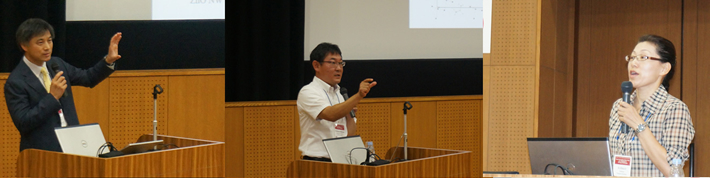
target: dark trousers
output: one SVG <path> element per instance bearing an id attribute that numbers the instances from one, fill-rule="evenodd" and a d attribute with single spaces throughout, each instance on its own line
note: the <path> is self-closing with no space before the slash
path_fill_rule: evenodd
<path id="1" fill-rule="evenodd" d="M 303 156 L 303 160 L 321 161 L 326 162 L 332 162 L 331 159 L 327 158 L 311 157 L 307 156 Z"/>

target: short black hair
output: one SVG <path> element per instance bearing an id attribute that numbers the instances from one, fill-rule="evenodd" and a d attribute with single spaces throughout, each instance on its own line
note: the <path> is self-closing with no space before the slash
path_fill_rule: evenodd
<path id="1" fill-rule="evenodd" d="M 21 49 L 21 45 L 29 43 L 32 38 L 43 35 L 48 30 L 52 39 L 55 36 L 53 27 L 47 22 L 41 19 L 37 18 L 30 18 L 21 23 L 16 32 L 16 38 L 17 42 Z"/>
<path id="2" fill-rule="evenodd" d="M 670 72 L 663 78 L 662 85 L 666 88 L 667 92 L 669 87 L 669 82 L 672 78 L 674 74 L 676 62 L 676 53 L 675 48 L 672 42 L 665 38 L 653 34 L 649 34 L 643 36 L 639 38 L 638 43 L 645 42 L 650 42 L 656 46 L 656 52 L 660 55 L 662 63 L 670 63 L 671 67 Z"/>
<path id="3" fill-rule="evenodd" d="M 323 63 L 324 60 L 327 55 L 332 54 L 342 55 L 341 51 L 337 45 L 325 42 L 324 42 L 322 43 L 321 43 L 313 49 L 310 55 L 310 59 L 311 63 L 314 61 L 319 61 L 317 62 Z"/>

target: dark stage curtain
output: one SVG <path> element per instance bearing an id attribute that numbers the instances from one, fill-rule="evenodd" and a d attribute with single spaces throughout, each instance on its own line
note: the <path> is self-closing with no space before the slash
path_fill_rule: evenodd
<path id="1" fill-rule="evenodd" d="M 32 18 L 42 18 L 53 26 L 55 33 L 53 52 L 52 56 L 64 57 L 65 53 L 65 24 L 66 0 L 2 0 L 0 3 L 0 72 L 11 72 L 20 61 L 23 54 L 22 50 L 18 45 L 15 38 L 15 34 L 18 26 L 27 19 Z"/>
<path id="2" fill-rule="evenodd" d="M 236 4 L 236 9 L 231 9 L 228 17 L 227 34 L 227 57 L 225 63 L 226 74 L 225 79 L 226 101 L 252 101 L 275 100 L 296 100 L 299 89 L 304 85 L 303 47 L 304 39 L 304 22 L 305 0 L 270 0 L 268 1 L 229 1 Z"/>

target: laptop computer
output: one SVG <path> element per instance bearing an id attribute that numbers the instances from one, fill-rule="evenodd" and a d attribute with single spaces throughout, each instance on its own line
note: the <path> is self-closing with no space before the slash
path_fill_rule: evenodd
<path id="1" fill-rule="evenodd" d="M 323 139 L 324 144 L 332 162 L 335 163 L 350 164 L 359 165 L 366 160 L 367 156 L 367 152 L 363 142 L 360 136 L 356 135 L 357 136 L 352 136 L 336 138 L 328 139 Z"/>
<path id="2" fill-rule="evenodd" d="M 146 152 L 146 151 L 153 150 L 156 146 L 161 145 L 163 144 L 163 140 L 157 140 L 153 141 L 148 141 L 135 143 L 131 143 L 125 147 L 121 150 L 119 151 L 125 154 L 132 154 Z"/>
<path id="3" fill-rule="evenodd" d="M 545 174 L 545 167 L 550 164 L 556 164 L 565 168 L 573 175 L 584 175 L 609 176 L 613 176 L 612 168 L 611 153 L 609 148 L 608 137 L 600 137 L 596 138 L 527 138 L 532 174 Z M 547 174 L 553 174 L 556 168 L 559 176 L 564 172 L 555 166 L 551 165 L 547 170 Z"/>
<path id="4" fill-rule="evenodd" d="M 98 150 L 106 141 L 100 127 L 96 122 L 91 124 L 79 125 L 74 126 L 62 127 L 55 127 L 55 133 L 60 145 L 64 153 L 71 154 L 95 157 L 97 157 Z M 109 152 L 109 149 L 105 149 L 103 153 L 99 153 L 101 154 Z"/>

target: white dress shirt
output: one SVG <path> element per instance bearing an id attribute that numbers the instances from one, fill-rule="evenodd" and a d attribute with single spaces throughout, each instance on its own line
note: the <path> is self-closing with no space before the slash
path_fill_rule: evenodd
<path id="1" fill-rule="evenodd" d="M 344 98 L 340 93 L 340 86 L 331 86 L 317 77 L 314 77 L 313 81 L 301 89 L 298 95 L 297 104 L 298 109 L 301 133 L 299 148 L 303 155 L 313 157 L 330 158 L 322 140 L 325 139 L 347 136 L 347 126 L 346 117 L 343 117 L 334 122 L 323 119 L 317 117 L 326 107 L 335 105 L 344 102 Z"/>

